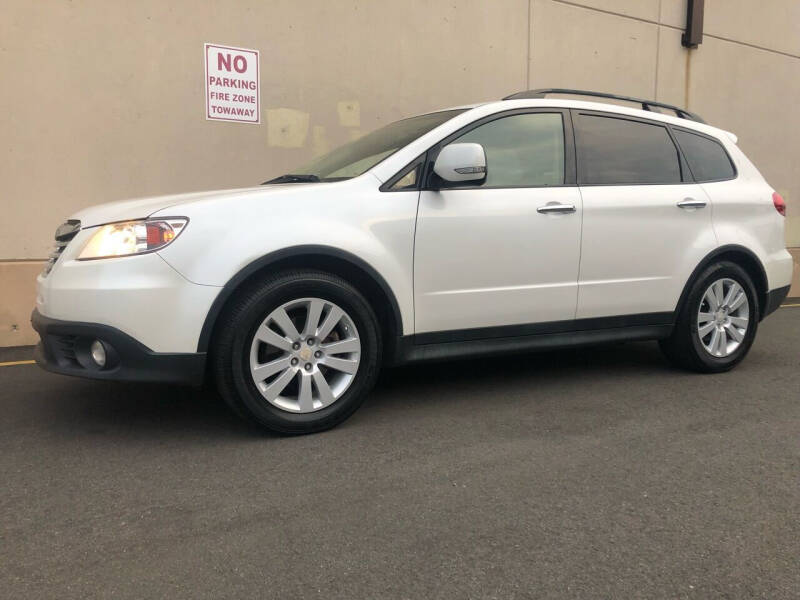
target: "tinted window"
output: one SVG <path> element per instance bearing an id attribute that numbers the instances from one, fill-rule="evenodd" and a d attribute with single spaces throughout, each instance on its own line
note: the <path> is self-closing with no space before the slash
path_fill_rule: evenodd
<path id="1" fill-rule="evenodd" d="M 678 152 L 665 127 L 622 119 L 581 114 L 577 121 L 579 184 L 650 184 L 681 183 L 681 175 Z"/>
<path id="2" fill-rule="evenodd" d="M 468 142 L 481 144 L 485 150 L 487 165 L 487 176 L 483 187 L 517 187 L 561 185 L 564 181 L 564 131 L 561 113 L 531 113 L 509 116 L 491 121 L 470 131 L 453 142 L 462 143 Z"/>
<path id="3" fill-rule="evenodd" d="M 674 133 L 687 161 L 696 181 L 712 181 L 732 178 L 736 173 L 726 152 L 721 144 L 708 138 L 680 130 L 675 129 Z"/>

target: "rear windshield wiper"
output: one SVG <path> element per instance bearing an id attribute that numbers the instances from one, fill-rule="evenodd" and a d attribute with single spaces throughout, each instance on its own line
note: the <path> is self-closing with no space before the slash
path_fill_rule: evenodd
<path id="1" fill-rule="evenodd" d="M 262 183 L 262 185 L 270 184 L 291 183 L 307 183 L 320 182 L 320 178 L 318 176 L 311 174 L 285 174 Z"/>

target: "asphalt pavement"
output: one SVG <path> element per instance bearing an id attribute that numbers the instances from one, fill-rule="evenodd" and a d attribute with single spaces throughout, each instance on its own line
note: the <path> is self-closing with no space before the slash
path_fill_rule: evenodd
<path id="1" fill-rule="evenodd" d="M 700 376 L 669 368 L 654 342 L 401 368 L 387 372 L 366 404 L 344 425 L 320 435 L 286 438 L 263 434 L 233 417 L 213 394 L 172 387 L 102 383 L 56 376 L 28 364 L 0 367 L 0 593 L 3 598 L 426 598 L 800 598 L 800 308 L 783 308 L 763 322 L 749 357 L 732 373 Z M 0 351 L 0 363 L 29 358 L 29 349 Z"/>

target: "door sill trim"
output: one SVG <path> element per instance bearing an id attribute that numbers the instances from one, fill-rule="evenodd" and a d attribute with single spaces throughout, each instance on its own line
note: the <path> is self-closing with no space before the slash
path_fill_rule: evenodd
<path id="1" fill-rule="evenodd" d="M 414 344 L 413 336 L 398 337 L 398 345 L 392 365 L 482 357 L 521 352 L 545 351 L 622 342 L 656 340 L 668 337 L 672 331 L 673 325 L 648 325 L 627 327 L 510 337 L 428 344 Z"/>
<path id="2" fill-rule="evenodd" d="M 489 339 L 526 337 L 550 334 L 576 333 L 619 328 L 628 328 L 650 326 L 672 326 L 675 319 L 675 312 L 659 312 L 657 313 L 643 313 L 619 316 L 589 318 L 557 321 L 476 328 L 418 333 L 412 336 L 414 345 L 424 345 L 484 340 Z"/>

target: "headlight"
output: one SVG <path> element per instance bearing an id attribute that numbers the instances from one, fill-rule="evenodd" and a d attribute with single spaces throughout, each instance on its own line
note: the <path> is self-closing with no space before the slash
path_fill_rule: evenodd
<path id="1" fill-rule="evenodd" d="M 187 218 L 170 218 L 166 219 L 142 220 L 109 224 L 100 227 L 89 240 L 77 259 L 82 260 L 127 256 L 149 252 L 161 249 L 173 241 L 183 230 L 188 222 Z"/>

